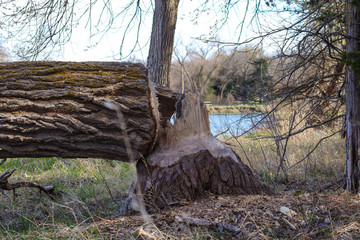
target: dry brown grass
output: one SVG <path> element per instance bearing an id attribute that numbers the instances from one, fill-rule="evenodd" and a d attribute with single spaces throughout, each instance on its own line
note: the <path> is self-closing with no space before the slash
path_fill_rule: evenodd
<path id="1" fill-rule="evenodd" d="M 288 134 L 294 112 L 289 109 L 278 111 L 274 115 L 278 122 L 276 124 L 266 123 L 264 126 L 236 139 L 232 138 L 228 138 L 226 142 L 232 145 L 234 149 L 241 157 L 243 161 L 254 169 L 264 181 L 273 184 L 273 181 L 278 171 L 281 159 L 283 158 L 283 168 L 280 168 L 278 182 L 283 183 L 294 183 L 310 190 L 314 190 L 324 184 L 330 182 L 335 182 L 343 177 L 344 171 L 345 149 L 345 141 L 339 133 L 333 134 L 340 129 L 340 122 L 316 128 L 312 128 L 290 137 L 286 144 L 286 138 L 278 142 L 275 136 L 284 134 Z M 303 117 L 301 114 L 297 114 L 294 121 L 292 133 L 304 128 L 304 121 L 301 121 Z M 286 150 L 284 155 L 284 148 Z M 332 137 L 326 138 L 331 135 Z"/>

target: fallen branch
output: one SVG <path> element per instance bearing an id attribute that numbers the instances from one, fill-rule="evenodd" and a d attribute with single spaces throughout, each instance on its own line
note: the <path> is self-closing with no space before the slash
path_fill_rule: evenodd
<path id="1" fill-rule="evenodd" d="M 41 184 L 30 182 L 26 182 L 22 181 L 22 182 L 9 183 L 8 180 L 11 176 L 14 173 L 15 169 L 11 171 L 7 171 L 1 175 L 0 176 L 0 188 L 4 194 L 4 190 L 10 191 L 11 190 L 15 191 L 15 189 L 23 187 L 32 187 L 37 188 L 41 191 L 47 194 L 51 199 L 55 199 L 55 195 L 56 195 L 55 191 L 55 187 L 53 185 L 49 185 L 43 186 Z M 2 163 L 6 161 L 6 159 L 0 163 L 0 166 Z"/>
<path id="2" fill-rule="evenodd" d="M 325 184 L 322 188 L 317 191 L 320 192 L 321 192 L 326 190 L 330 188 L 335 185 L 338 185 L 344 182 L 346 180 L 343 178 L 340 179 L 334 182 L 332 182 Z"/>
<path id="3" fill-rule="evenodd" d="M 245 234 L 245 231 L 242 229 L 233 225 L 224 223 L 214 222 L 208 220 L 204 220 L 200 219 L 187 217 L 182 215 L 178 215 L 182 220 L 186 222 L 190 225 L 204 226 L 217 228 L 219 229 L 223 229 L 236 233 L 241 233 Z"/>

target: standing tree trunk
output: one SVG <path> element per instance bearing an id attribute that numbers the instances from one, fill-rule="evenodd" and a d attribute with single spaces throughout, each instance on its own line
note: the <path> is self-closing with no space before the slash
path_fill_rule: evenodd
<path id="1" fill-rule="evenodd" d="M 210 132 L 207 110 L 201 102 L 200 98 L 190 94 L 180 99 L 176 106 L 177 119 L 173 125 L 165 126 L 164 132 L 160 137 L 156 150 L 147 157 L 145 161 L 138 161 L 137 166 L 138 179 L 135 185 L 139 189 L 135 190 L 142 196 L 131 195 L 130 199 L 141 201 L 143 195 L 147 204 L 159 208 L 185 201 L 192 201 L 208 192 L 216 194 L 254 194 L 265 193 L 272 194 L 271 190 L 254 176 L 249 168 L 241 162 L 240 158 L 229 148 L 212 136 Z M 149 76 L 151 81 L 158 85 L 169 86 L 169 75 L 179 0 L 155 0 L 155 9 L 148 62 Z"/>
<path id="2" fill-rule="evenodd" d="M 346 189 L 355 193 L 359 192 L 359 153 L 360 109 L 360 39 L 360 1 L 347 0 L 347 23 L 348 33 L 346 57 L 347 66 L 346 83 L 346 151 L 346 159 L 345 180 L 346 178 L 345 187 Z"/>
<path id="3" fill-rule="evenodd" d="M 149 76 L 151 81 L 158 85 L 169 86 L 169 77 L 175 32 L 177 17 L 177 12 L 179 0 L 155 0 L 155 10 L 153 18 L 153 23 L 151 37 L 150 48 L 148 58 L 147 67 L 149 70 Z"/>

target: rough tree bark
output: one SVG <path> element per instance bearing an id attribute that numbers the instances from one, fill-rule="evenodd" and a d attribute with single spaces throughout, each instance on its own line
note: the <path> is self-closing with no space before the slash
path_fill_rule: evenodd
<path id="1" fill-rule="evenodd" d="M 132 144 L 135 159 L 142 155 L 146 155 L 150 153 L 157 137 L 158 128 L 156 116 L 158 109 L 155 110 L 146 68 L 141 64 L 98 62 L 76 63 L 54 62 L 16 62 L 18 63 L 0 63 L 0 154 L 0 158 L 31 157 L 43 157 L 54 156 L 68 158 L 81 157 L 115 159 L 123 161 L 128 161 L 121 124 L 116 112 L 106 107 L 105 103 L 110 102 L 119 106 L 123 114 L 126 127 L 126 134 Z M 162 111 L 174 111 L 177 97 L 165 88 L 160 88 L 161 100 L 168 104 Z"/>
<path id="2" fill-rule="evenodd" d="M 197 96 L 190 94 L 181 96 L 163 87 L 157 87 L 156 91 L 152 87 L 147 77 L 147 72 L 144 66 L 137 64 L 88 62 L 84 63 L 44 62 L 0 63 L 0 107 L 0 157 L 47 157 L 51 156 L 64 157 L 99 158 L 129 161 L 129 154 L 125 139 L 131 143 L 133 159 L 142 159 L 137 162 L 138 182 L 147 204 L 161 208 L 172 204 L 195 200 L 208 192 L 216 194 L 254 194 L 263 193 L 272 194 L 271 190 L 257 179 L 250 170 L 233 151 L 211 135 L 206 108 Z M 123 114 L 121 120 L 117 112 L 108 108 L 109 102 L 114 106 L 118 106 Z M 173 125 L 168 121 L 175 110 L 175 104 L 178 117 Z M 125 134 L 121 125 L 123 121 L 126 125 Z M 158 98 L 152 98 L 155 91 Z M 159 114 L 163 115 L 160 122 Z"/>
<path id="3" fill-rule="evenodd" d="M 346 56 L 347 67 L 346 80 L 346 152 L 345 187 L 346 189 L 355 193 L 359 192 L 359 155 L 360 107 L 360 39 L 360 1 L 347 0 L 347 24 L 348 32 Z"/>
<path id="4" fill-rule="evenodd" d="M 180 0 L 155 0 L 155 9 L 153 17 L 153 22 L 152 29 L 150 46 L 147 64 L 147 68 L 149 69 L 149 76 L 152 82 L 159 85 L 169 86 L 169 77 L 171 61 L 177 17 L 177 13 L 178 5 Z"/>

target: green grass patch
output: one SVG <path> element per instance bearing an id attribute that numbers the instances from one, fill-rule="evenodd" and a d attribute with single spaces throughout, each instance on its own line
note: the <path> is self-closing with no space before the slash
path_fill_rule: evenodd
<path id="1" fill-rule="evenodd" d="M 56 190 L 61 192 L 61 196 L 54 201 L 49 199 L 46 195 L 42 194 L 36 189 L 22 188 L 16 190 L 16 196 L 14 199 L 12 192 L 7 192 L 8 197 L 2 196 L 0 199 L 0 235 L 5 239 L 61 239 L 62 231 L 67 228 L 74 228 L 81 223 L 91 222 L 94 221 L 94 217 L 105 217 L 115 214 L 119 208 L 119 202 L 123 200 L 136 176 L 136 172 L 134 166 L 124 162 L 93 159 L 28 158 L 8 159 L 0 168 L 1 173 L 7 170 L 17 169 L 9 180 L 10 182 L 23 181 L 35 181 L 45 185 L 51 184 L 55 186 Z M 73 238 L 76 236 L 68 236 L 64 239 Z M 93 239 L 89 235 L 84 238 Z"/>

